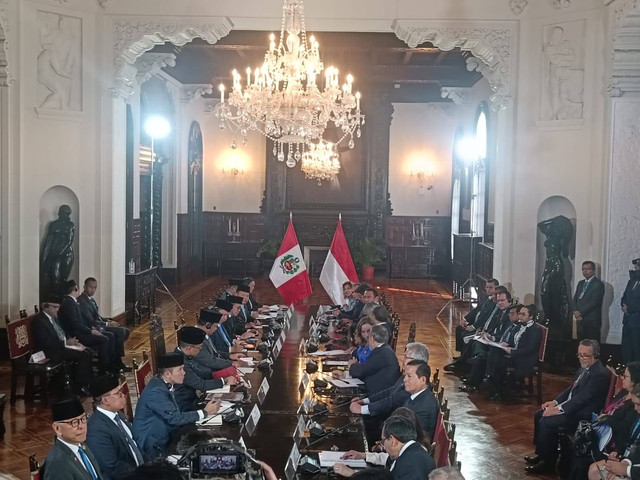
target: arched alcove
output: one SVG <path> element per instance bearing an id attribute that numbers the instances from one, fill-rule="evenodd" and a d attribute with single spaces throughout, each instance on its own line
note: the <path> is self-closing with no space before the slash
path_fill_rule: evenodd
<path id="1" fill-rule="evenodd" d="M 39 206 L 39 244 L 40 248 L 39 257 L 39 266 L 40 264 L 39 277 L 41 282 L 40 295 L 40 300 L 44 300 L 42 288 L 42 280 L 43 276 L 42 267 L 42 255 L 51 222 L 58 220 L 59 209 L 63 205 L 69 206 L 71 210 L 70 220 L 75 225 L 72 244 L 73 254 L 73 263 L 67 279 L 73 279 L 79 282 L 79 249 L 80 227 L 79 221 L 80 215 L 78 198 L 74 192 L 66 186 L 57 185 L 50 188 L 44 192 L 40 199 Z"/>
<path id="2" fill-rule="evenodd" d="M 536 221 L 536 232 L 537 238 L 536 242 L 535 293 L 535 304 L 541 308 L 542 304 L 540 293 L 541 281 L 545 266 L 546 254 L 545 243 L 546 237 L 537 226 L 541 221 L 550 219 L 561 215 L 567 217 L 571 222 L 573 226 L 573 237 L 568 246 L 568 257 L 563 259 L 564 264 L 565 280 L 570 297 L 573 277 L 575 258 L 575 247 L 577 215 L 573 203 L 564 196 L 551 196 L 544 200 L 540 205 L 538 209 Z"/>

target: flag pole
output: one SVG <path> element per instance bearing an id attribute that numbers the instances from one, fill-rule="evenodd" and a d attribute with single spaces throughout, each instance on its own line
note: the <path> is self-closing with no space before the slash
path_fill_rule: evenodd
<path id="1" fill-rule="evenodd" d="M 339 213 L 339 222 L 341 222 L 341 213 Z"/>
<path id="2" fill-rule="evenodd" d="M 290 222 L 292 221 L 292 214 L 291 210 L 289 214 Z"/>

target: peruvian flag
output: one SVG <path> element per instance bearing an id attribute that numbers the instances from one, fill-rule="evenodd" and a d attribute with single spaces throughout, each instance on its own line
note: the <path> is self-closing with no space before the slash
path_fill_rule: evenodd
<path id="1" fill-rule="evenodd" d="M 350 252 L 341 224 L 341 220 L 339 220 L 332 242 L 329 252 L 324 263 L 320 277 L 320 282 L 336 306 L 343 304 L 342 286 L 344 282 L 349 281 L 357 283 L 358 277 L 351 257 Z"/>
<path id="2" fill-rule="evenodd" d="M 291 219 L 279 250 L 278 255 L 271 270 L 269 277 L 287 304 L 295 304 L 308 297 L 312 294 L 312 290 L 309 277 Z"/>

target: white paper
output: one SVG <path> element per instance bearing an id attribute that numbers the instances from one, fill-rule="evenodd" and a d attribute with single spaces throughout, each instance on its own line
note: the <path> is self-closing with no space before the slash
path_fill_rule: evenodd
<path id="1" fill-rule="evenodd" d="M 174 465 L 177 465 L 177 463 L 182 456 L 180 455 L 170 455 L 166 458 L 168 462 Z"/>
<path id="2" fill-rule="evenodd" d="M 364 382 L 358 378 L 354 378 L 350 377 L 351 378 L 345 378 L 342 380 L 350 386 L 364 385 Z"/>
<path id="3" fill-rule="evenodd" d="M 308 354 L 311 356 L 336 356 L 343 355 L 347 354 L 347 352 L 343 350 L 331 350 L 327 351 L 319 351 L 312 353 Z"/>
<path id="4" fill-rule="evenodd" d="M 43 363 L 46 359 L 46 357 L 43 351 L 39 351 L 31 355 L 30 360 L 29 358 L 29 363 Z"/>
<path id="5" fill-rule="evenodd" d="M 222 421 L 222 417 L 221 415 L 217 415 L 215 416 L 211 416 L 207 417 L 204 419 L 196 422 L 196 425 L 201 426 L 221 426 L 223 422 Z"/>
<path id="6" fill-rule="evenodd" d="M 348 383 L 344 381 L 334 378 L 327 378 L 326 380 L 330 383 L 334 385 L 336 387 L 343 388 L 347 388 L 352 386 Z"/>
<path id="7" fill-rule="evenodd" d="M 345 366 L 349 365 L 349 361 L 345 360 L 327 360 L 323 362 L 324 365 L 331 366 Z"/>
<path id="8" fill-rule="evenodd" d="M 83 351 L 87 348 L 85 346 L 81 345 L 72 345 L 65 343 L 65 348 L 79 351 Z"/>
<path id="9" fill-rule="evenodd" d="M 342 463 L 349 467 L 356 468 L 365 468 L 367 467 L 366 463 L 364 459 L 344 459 L 340 458 L 347 452 L 333 451 L 320 451 L 319 454 L 320 467 L 332 467 L 336 463 Z"/>
<path id="10" fill-rule="evenodd" d="M 250 366 L 254 364 L 254 358 L 252 357 L 242 357 L 238 360 L 241 362 L 247 365 L 248 366 Z M 239 369 L 243 368 L 245 367 L 239 367 Z M 251 373 L 250 371 L 249 373 Z"/>
<path id="11" fill-rule="evenodd" d="M 255 369 L 256 368 L 248 367 L 238 367 L 237 370 L 243 374 L 251 374 Z"/>

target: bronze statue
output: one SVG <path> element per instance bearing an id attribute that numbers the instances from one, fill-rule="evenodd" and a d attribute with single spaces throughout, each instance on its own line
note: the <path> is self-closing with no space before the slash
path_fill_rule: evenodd
<path id="1" fill-rule="evenodd" d="M 67 205 L 63 205 L 59 207 L 58 215 L 58 219 L 51 222 L 49 225 L 42 252 L 41 259 L 41 270 L 40 274 L 41 282 L 40 294 L 41 298 L 46 298 L 47 295 L 52 294 L 64 295 L 64 284 L 70 275 L 74 260 L 73 242 L 75 233 L 75 228 L 74 223 L 70 220 L 71 208 Z"/>
<path id="2" fill-rule="evenodd" d="M 546 249 L 546 255 L 545 266 L 542 278 L 540 291 L 542 304 L 545 316 L 549 323 L 549 338 L 571 340 L 572 323 L 570 303 L 570 299 L 565 279 L 565 272 L 563 259 L 568 257 L 568 247 L 573 237 L 574 228 L 571 222 L 566 216 L 558 216 L 538 223 L 538 227 L 542 233 L 546 235 L 547 239 L 544 244 Z"/>

